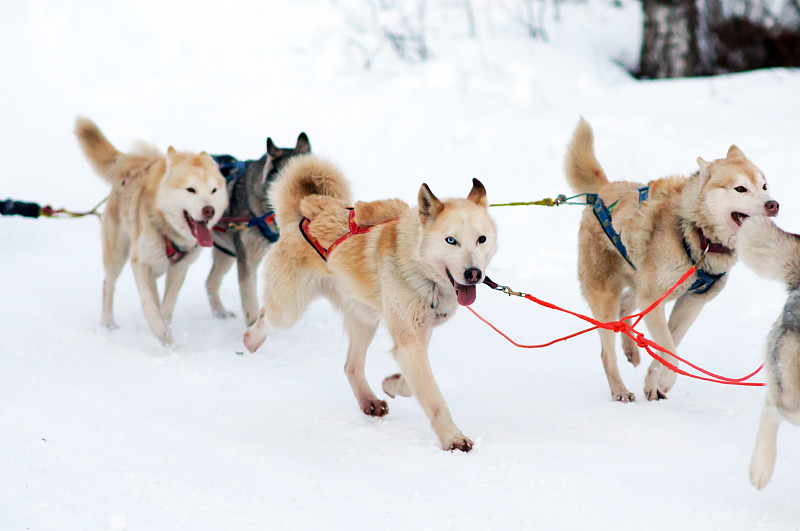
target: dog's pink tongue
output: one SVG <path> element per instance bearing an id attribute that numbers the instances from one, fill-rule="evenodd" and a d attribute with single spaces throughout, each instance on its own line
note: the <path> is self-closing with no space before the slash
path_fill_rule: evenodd
<path id="1" fill-rule="evenodd" d="M 194 228 L 194 235 L 199 245 L 203 247 L 210 247 L 213 245 L 213 241 L 211 233 L 208 227 L 208 223 L 195 221 L 193 226 Z"/>
<path id="2" fill-rule="evenodd" d="M 456 283 L 457 300 L 460 305 L 464 306 L 468 306 L 472 304 L 476 299 L 476 285 L 463 285 Z"/>

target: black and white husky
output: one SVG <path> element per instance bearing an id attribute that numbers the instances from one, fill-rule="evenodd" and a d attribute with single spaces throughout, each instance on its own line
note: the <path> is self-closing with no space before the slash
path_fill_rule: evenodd
<path id="1" fill-rule="evenodd" d="M 772 474 L 776 458 L 776 441 L 778 428 L 783 419 L 800 426 L 800 235 L 792 234 L 779 229 L 771 220 L 763 217 L 753 217 L 743 223 L 738 235 L 737 250 L 745 264 L 761 275 L 784 282 L 788 286 L 789 294 L 781 315 L 774 324 L 768 336 L 765 367 L 767 371 L 767 389 L 755 446 L 750 465 L 750 482 L 759 490 L 768 483 Z"/>
<path id="2" fill-rule="evenodd" d="M 277 240 L 278 229 L 267 200 L 267 191 L 285 163 L 294 156 L 310 153 L 311 149 L 307 135 L 301 132 L 294 148 L 278 148 L 268 137 L 266 153 L 260 159 L 241 161 L 229 155 L 214 155 L 226 182 L 229 199 L 229 205 L 219 224 L 213 232 L 214 247 L 212 268 L 206 281 L 206 288 L 213 315 L 222 318 L 235 316 L 223 306 L 219 293 L 222 279 L 236 261 L 237 265 L 240 296 L 246 324 L 251 326 L 258 317 L 257 279 L 256 271 L 270 244 Z"/>

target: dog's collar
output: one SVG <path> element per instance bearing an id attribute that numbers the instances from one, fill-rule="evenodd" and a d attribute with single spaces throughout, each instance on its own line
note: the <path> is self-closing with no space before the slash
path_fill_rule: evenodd
<path id="1" fill-rule="evenodd" d="M 701 248 L 700 262 L 696 262 L 693 257 L 690 245 L 685 236 L 683 238 L 683 243 L 685 251 L 690 262 L 696 269 L 696 281 L 690 286 L 688 291 L 695 293 L 694 294 L 701 295 L 706 293 L 713 288 L 717 281 L 721 280 L 725 276 L 725 272 L 717 274 L 711 273 L 702 268 L 702 263 L 705 256 L 706 252 L 714 252 L 723 253 L 726 251 L 711 250 L 711 246 L 715 245 L 723 249 L 727 249 L 727 252 L 732 252 L 721 244 L 710 244 L 703 234 L 701 229 L 698 226 L 696 229 L 700 238 Z"/>
<path id="2" fill-rule="evenodd" d="M 168 259 L 171 264 L 176 264 L 182 260 L 188 253 L 188 251 L 182 249 L 176 244 L 164 233 L 163 237 L 165 245 L 165 249 L 166 255 Z"/>
<path id="3" fill-rule="evenodd" d="M 706 238 L 701 228 L 696 226 L 694 231 L 698 234 L 702 254 L 709 252 L 723 254 L 733 254 L 733 250 L 727 247 L 721 243 L 711 242 Z"/>

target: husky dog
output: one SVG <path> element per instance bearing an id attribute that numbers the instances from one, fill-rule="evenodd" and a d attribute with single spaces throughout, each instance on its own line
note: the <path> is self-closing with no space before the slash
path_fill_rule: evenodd
<path id="1" fill-rule="evenodd" d="M 222 279 L 236 260 L 237 265 L 241 303 L 247 325 L 253 325 L 258 315 L 258 309 L 256 271 L 269 246 L 277 237 L 276 224 L 266 220 L 272 210 L 267 201 L 267 191 L 285 163 L 294 155 L 310 153 L 310 144 L 305 132 L 298 136 L 295 148 L 278 148 L 268 137 L 266 154 L 256 161 L 237 161 L 228 155 L 214 156 L 227 182 L 229 205 L 222 218 L 223 223 L 226 219 L 251 220 L 251 226 L 245 230 L 234 230 L 235 224 L 224 224 L 212 233 L 214 241 L 213 265 L 206 281 L 206 287 L 210 304 L 214 315 L 221 318 L 232 317 L 233 313 L 226 310 L 221 301 L 219 292 Z"/>
<path id="2" fill-rule="evenodd" d="M 653 340 L 673 353 L 703 307 L 721 291 L 727 280 L 726 274 L 738 259 L 732 250 L 742 220 L 753 215 L 777 216 L 780 205 L 769 196 L 764 175 L 734 144 L 730 147 L 725 158 L 708 162 L 698 156 L 699 169 L 690 176 L 669 176 L 649 182 L 649 198 L 640 203 L 639 183 L 622 181 L 609 182 L 594 153 L 592 128 L 581 118 L 568 146 L 565 167 L 568 182 L 575 192 L 597 194 L 606 205 L 614 205 L 612 225 L 627 253 L 630 265 L 609 238 L 590 206 L 585 210 L 579 229 L 578 275 L 581 288 L 595 318 L 605 322 L 617 320 L 651 304 L 661 296 L 693 265 L 697 265 L 698 273 L 674 291 L 669 300 L 677 299 L 667 322 L 664 303 L 643 317 Z M 614 332 L 600 329 L 601 356 L 613 399 L 626 402 L 636 399 L 622 382 L 617 365 Z M 676 374 L 653 359 L 645 378 L 644 393 L 648 400 L 664 399 L 676 380 Z M 631 338 L 623 336 L 623 350 L 628 360 L 636 367 L 640 361 L 639 349 Z M 665 356 L 665 360 L 678 364 L 672 356 Z"/>
<path id="3" fill-rule="evenodd" d="M 737 250 L 745 264 L 763 276 L 784 282 L 790 291 L 781 315 L 774 324 L 767 341 L 766 368 L 768 385 L 755 446 L 750 465 L 750 482 L 759 490 L 768 483 L 772 474 L 776 457 L 776 438 L 779 425 L 783 419 L 800 426 L 800 236 L 782 231 L 770 220 L 763 217 L 755 217 L 744 222 L 737 238 Z"/>
<path id="4" fill-rule="evenodd" d="M 244 345 L 253 353 L 265 341 L 269 326 L 288 327 L 296 322 L 314 297 L 322 295 L 343 312 L 349 343 L 345 372 L 362 412 L 372 416 L 384 416 L 388 411 L 387 402 L 378 399 L 369 386 L 364 373 L 365 356 L 379 323 L 383 321 L 394 341 L 393 352 L 402 372 L 386 378 L 381 387 L 390 396 L 416 396 L 430 421 L 443 449 L 469 451 L 473 444 L 456 426 L 431 372 L 427 351 L 433 328 L 450 319 L 459 305 L 471 305 L 476 297 L 476 285 L 483 280 L 485 270 L 496 249 L 496 227 L 488 214 L 485 187 L 476 178 L 466 199 L 439 200 L 424 183 L 418 193 L 418 204 L 412 207 L 397 199 L 357 203 L 351 212 L 347 207 L 352 204 L 349 183 L 335 166 L 313 155 L 292 158 L 272 187 L 270 195 L 282 236 L 265 257 L 263 305 L 256 323 L 244 334 Z"/>
<path id="5" fill-rule="evenodd" d="M 75 131 L 84 153 L 97 173 L 112 186 L 102 221 L 103 255 L 105 273 L 101 324 L 110 328 L 117 328 L 113 316 L 113 299 L 116 280 L 129 256 L 148 327 L 163 344 L 170 345 L 173 341 L 170 325 L 177 297 L 189 266 L 199 255 L 200 247 L 212 247 L 211 230 L 227 206 L 225 182 L 214 160 L 204 152 L 199 154 L 177 151 L 170 146 L 165 156 L 152 147 L 143 146 L 134 153 L 121 153 L 110 143 L 93 122 L 79 117 L 76 123 Z M 155 279 L 167 272 L 163 301 L 159 299 Z"/>

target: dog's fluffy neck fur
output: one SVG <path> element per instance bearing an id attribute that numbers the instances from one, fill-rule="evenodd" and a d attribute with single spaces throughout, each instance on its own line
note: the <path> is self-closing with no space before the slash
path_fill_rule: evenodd
<path id="1" fill-rule="evenodd" d="M 695 172 L 685 179 L 680 196 L 680 204 L 678 214 L 682 236 L 689 246 L 692 261 L 699 263 L 702 259 L 705 265 L 704 270 L 716 273 L 724 273 L 731 269 L 738 259 L 733 249 L 730 253 L 721 253 L 707 252 L 704 256 L 699 233 L 701 230 L 709 243 L 718 243 L 727 247 L 727 242 L 722 241 L 718 234 L 714 223 L 708 214 L 703 211 L 703 203 L 698 200 L 701 194 L 700 172 Z"/>
<path id="2" fill-rule="evenodd" d="M 421 222 L 419 213 L 416 208 L 409 207 L 401 216 L 398 222 L 398 243 L 413 259 L 408 263 L 409 267 L 402 269 L 400 273 L 409 286 L 413 288 L 430 309 L 434 311 L 437 317 L 445 317 L 453 314 L 458 305 L 455 290 L 447 278 L 425 264 L 419 253 L 424 229 Z"/>

